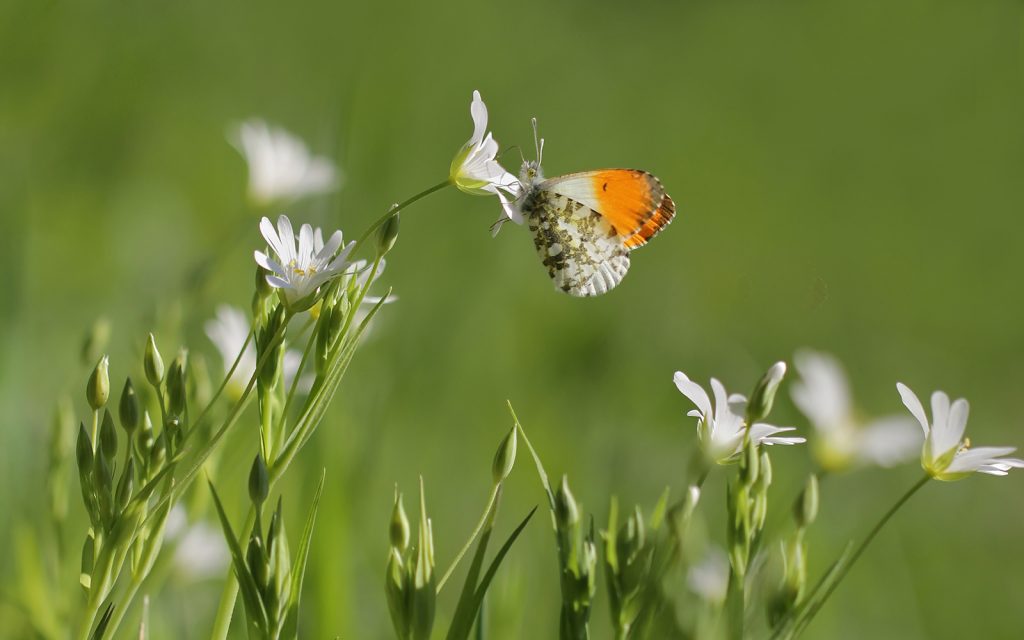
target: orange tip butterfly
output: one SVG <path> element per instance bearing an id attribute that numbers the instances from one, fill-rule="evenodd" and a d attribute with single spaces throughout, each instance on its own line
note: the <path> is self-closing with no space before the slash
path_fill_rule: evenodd
<path id="1" fill-rule="evenodd" d="M 644 245 L 671 222 L 675 214 L 675 204 L 658 179 L 646 171 L 630 169 L 606 169 L 576 173 L 545 179 L 541 169 L 543 142 L 537 135 L 537 126 L 535 118 L 533 122 L 537 161 L 523 161 L 519 179 L 523 189 L 516 205 L 531 231 L 537 251 L 557 289 L 576 297 L 588 297 L 604 294 L 619 284 L 629 269 L 631 251 Z"/>

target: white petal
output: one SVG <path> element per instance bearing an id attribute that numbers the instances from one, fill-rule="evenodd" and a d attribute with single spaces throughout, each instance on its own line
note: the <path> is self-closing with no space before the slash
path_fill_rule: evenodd
<path id="1" fill-rule="evenodd" d="M 482 99 L 479 91 L 474 90 L 471 105 L 471 114 L 474 124 L 474 131 L 469 143 L 475 145 L 480 143 L 483 138 L 487 127 L 488 119 L 488 114 L 486 106 Z"/>
<path id="2" fill-rule="evenodd" d="M 800 380 L 791 386 L 791 397 L 797 406 L 819 430 L 832 430 L 842 424 L 851 413 L 851 405 L 848 382 L 839 362 L 829 355 L 808 350 L 800 350 L 794 357 L 794 364 L 800 376 Z"/>
<path id="3" fill-rule="evenodd" d="M 283 289 L 292 290 L 296 290 L 293 284 L 287 281 L 272 275 L 266 276 L 266 281 L 273 287 Z"/>
<path id="4" fill-rule="evenodd" d="M 917 420 L 920 424 L 924 432 L 926 437 L 930 430 L 926 416 L 923 407 L 915 393 L 902 383 L 897 383 L 897 389 L 905 406 Z"/>
<path id="5" fill-rule="evenodd" d="M 300 265 L 308 265 L 313 255 L 314 234 L 312 228 L 309 224 L 303 224 L 300 228 L 297 256 Z"/>
<path id="6" fill-rule="evenodd" d="M 712 406 L 709 397 L 702 387 L 688 378 L 682 371 L 676 371 L 673 377 L 673 381 L 681 393 L 697 406 L 702 416 L 712 416 Z"/>
<path id="7" fill-rule="evenodd" d="M 291 223 L 287 216 L 282 214 L 278 220 L 278 229 L 281 246 L 283 253 L 278 253 L 282 263 L 286 264 L 296 259 L 295 250 L 295 238 Z"/>
<path id="8" fill-rule="evenodd" d="M 283 278 L 287 278 L 288 275 L 283 266 L 259 251 L 255 251 L 254 256 L 255 260 L 259 266 Z"/>

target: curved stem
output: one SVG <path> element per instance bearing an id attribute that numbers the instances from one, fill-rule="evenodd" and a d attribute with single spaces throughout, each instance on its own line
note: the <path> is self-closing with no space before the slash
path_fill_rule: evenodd
<path id="1" fill-rule="evenodd" d="M 852 567 L 884 526 L 901 507 L 922 487 L 931 479 L 929 475 L 925 475 L 919 480 L 886 512 L 851 555 L 848 561 L 844 563 L 820 599 L 814 600 L 814 595 L 824 586 L 820 581 L 808 598 L 808 603 L 813 602 L 806 614 L 797 620 L 797 628 L 801 628 L 810 622 L 842 581 Z"/>
<path id="2" fill-rule="evenodd" d="M 470 548 L 475 539 L 487 524 L 497 497 L 500 483 L 495 483 L 493 487 L 484 512 L 474 531 L 456 556 L 451 564 L 437 583 L 436 592 L 440 593 L 443 587 L 465 554 Z M 493 516 L 489 519 L 493 520 Z"/>
<path id="3" fill-rule="evenodd" d="M 370 226 L 357 241 L 351 254 L 353 256 L 374 231 L 375 231 L 396 213 L 423 198 L 452 184 L 451 179 L 446 180 L 431 187 L 411 197 L 404 201 L 389 208 L 387 212 L 373 223 Z"/>

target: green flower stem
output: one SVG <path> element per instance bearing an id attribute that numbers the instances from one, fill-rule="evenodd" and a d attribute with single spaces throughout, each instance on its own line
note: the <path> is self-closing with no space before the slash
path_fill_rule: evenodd
<path id="1" fill-rule="evenodd" d="M 852 567 L 890 519 L 914 494 L 932 478 L 927 474 L 915 483 L 908 490 L 882 517 L 871 530 L 849 558 L 838 567 L 835 580 L 831 581 L 821 598 L 814 598 L 828 580 L 831 570 L 825 573 L 811 591 L 804 603 L 793 615 L 790 621 L 780 626 L 771 636 L 772 640 L 779 638 L 795 638 L 806 627 L 843 580 Z"/>
<path id="2" fill-rule="evenodd" d="M 276 430 L 279 438 L 283 437 L 283 432 L 286 425 L 286 420 L 294 400 L 301 377 L 310 356 L 316 343 L 321 321 L 319 318 L 310 335 L 303 353 L 298 367 L 295 373 L 283 408 L 280 414 Z M 311 321 L 304 326 L 299 335 L 304 332 L 309 328 Z M 265 457 L 265 460 L 271 461 L 271 459 Z"/>
<path id="3" fill-rule="evenodd" d="M 346 328 L 341 333 L 337 344 L 333 346 L 328 360 L 337 362 L 326 374 L 324 383 L 317 386 L 306 404 L 307 409 L 298 421 L 281 450 L 280 454 L 273 462 L 269 470 L 271 488 L 281 478 L 295 456 L 312 434 L 313 428 L 323 416 L 330 398 L 327 394 L 332 394 L 351 360 L 363 330 L 382 302 L 364 319 L 354 335 L 346 340 L 345 335 L 352 316 L 346 319 Z M 227 637 L 239 588 L 233 572 L 229 571 L 211 633 L 211 640 L 222 640 Z M 251 510 L 239 539 L 247 537 L 255 519 L 255 512 Z M 373 280 L 371 274 L 352 308 L 357 309 Z M 375 273 L 380 261 L 379 256 L 373 267 Z"/>
<path id="4" fill-rule="evenodd" d="M 102 604 L 102 600 L 98 600 L 91 595 L 95 592 L 90 589 L 90 596 L 87 602 L 87 608 L 80 625 L 78 636 L 79 640 L 89 640 L 91 630 L 97 615 Z"/>
<path id="5" fill-rule="evenodd" d="M 234 361 L 224 377 L 221 383 L 216 391 L 195 421 L 184 434 L 183 442 L 187 441 L 191 434 L 196 432 L 198 426 L 202 424 L 212 408 L 217 402 L 233 376 L 247 347 L 254 337 L 254 332 L 250 330 Z"/>
<path id="6" fill-rule="evenodd" d="M 493 524 L 494 517 L 492 513 L 498 495 L 501 484 L 500 482 L 493 485 L 486 507 L 475 529 L 448 568 L 437 583 L 436 592 L 440 593 L 443 587 L 463 557 L 479 534 L 485 527 Z"/>
<path id="7" fill-rule="evenodd" d="M 823 582 L 819 581 L 807 599 L 809 607 L 806 611 L 798 611 L 796 615 L 796 630 L 793 635 L 797 633 L 811 621 L 845 577 L 849 571 L 884 526 L 901 507 L 921 488 L 930 480 L 930 476 L 926 474 L 898 499 L 896 503 L 886 512 L 851 555 L 849 559 L 839 569 L 837 574 L 820 599 L 815 599 L 815 595 L 823 587 Z"/>
<path id="8" fill-rule="evenodd" d="M 99 414 L 99 410 L 93 410 L 91 424 L 91 434 L 93 454 L 97 453 L 98 447 L 98 436 Z"/>
<path id="9" fill-rule="evenodd" d="M 389 208 L 387 212 L 381 217 L 376 220 L 362 235 L 357 241 L 351 255 L 354 255 L 363 244 L 370 236 L 375 231 L 396 213 L 410 205 L 427 196 L 446 187 L 454 184 L 450 178 L 419 193 L 400 203 Z"/>
<path id="10" fill-rule="evenodd" d="M 313 429 L 325 412 L 330 397 L 320 400 L 326 394 L 333 394 L 353 355 L 360 336 L 380 304 L 366 317 L 354 336 L 346 339 L 355 311 L 364 298 L 379 267 L 381 256 L 377 256 L 371 274 L 352 307 L 352 311 L 339 334 L 338 343 L 332 347 L 329 359 L 338 358 L 337 363 L 324 377 L 324 383 L 317 385 L 307 402 L 307 409 L 297 422 L 270 468 L 270 479 L 271 487 L 281 477 L 297 453 L 308 440 Z M 210 640 L 223 640 L 227 637 L 238 591 L 238 583 L 230 571 L 219 604 Z M 367 229 L 357 241 L 352 253 L 353 255 L 371 235 L 375 231 L 396 213 L 423 198 L 452 184 L 450 178 L 431 187 L 390 208 Z M 241 535 L 243 539 L 251 526 L 251 521 Z M 252 380 L 246 392 L 252 387 Z M 311 341 L 315 339 L 315 330 Z"/>

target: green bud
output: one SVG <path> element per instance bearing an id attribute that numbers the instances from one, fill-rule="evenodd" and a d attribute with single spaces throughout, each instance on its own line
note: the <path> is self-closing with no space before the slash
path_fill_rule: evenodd
<path id="1" fill-rule="evenodd" d="M 269 494 L 269 474 L 264 460 L 261 453 L 256 455 L 249 475 L 248 488 L 251 502 L 259 509 L 266 500 Z"/>
<path id="2" fill-rule="evenodd" d="M 108 343 L 111 330 L 110 322 L 106 318 L 100 317 L 93 324 L 83 341 L 81 352 L 81 361 L 84 366 L 96 361 L 101 357 Z"/>
<path id="3" fill-rule="evenodd" d="M 772 365 L 757 384 L 748 402 L 746 415 L 748 426 L 762 420 L 768 416 L 772 408 L 776 392 L 786 372 L 786 364 L 780 361 Z"/>
<path id="4" fill-rule="evenodd" d="M 396 488 L 395 500 L 389 528 L 389 535 L 391 547 L 400 553 L 404 553 L 408 547 L 411 535 L 410 530 L 410 526 L 402 501 L 402 495 L 398 492 Z"/>
<path id="5" fill-rule="evenodd" d="M 81 556 L 80 583 L 88 593 L 91 587 L 91 579 L 94 563 L 94 559 L 95 541 L 93 532 L 90 529 L 83 544 Z"/>
<path id="6" fill-rule="evenodd" d="M 127 506 L 132 496 L 134 488 L 135 465 L 134 460 L 130 458 L 122 473 L 122 477 L 118 487 L 116 501 L 116 507 L 118 512 L 122 512 Z"/>
<path id="7" fill-rule="evenodd" d="M 579 513 L 577 504 L 570 490 L 568 483 L 567 476 L 563 475 L 562 482 L 555 495 L 555 519 L 559 530 L 565 530 L 577 524 L 579 520 Z"/>
<path id="8" fill-rule="evenodd" d="M 751 438 L 745 437 L 739 471 L 740 476 L 744 483 L 748 485 L 753 485 L 757 480 L 759 472 L 759 457 L 758 445 Z"/>
<path id="9" fill-rule="evenodd" d="M 434 547 L 431 522 L 427 515 L 423 485 L 421 477 L 420 489 L 421 507 L 421 515 L 416 553 L 411 568 L 411 607 L 409 613 L 409 626 L 413 640 L 429 640 L 434 620 L 436 603 L 436 586 Z"/>
<path id="10" fill-rule="evenodd" d="M 411 586 L 401 554 L 392 546 L 386 568 L 385 579 L 385 591 L 391 619 L 396 633 L 396 637 L 402 639 L 408 638 L 410 634 L 409 623 L 411 617 L 409 609 L 411 600 L 405 596 L 410 592 Z"/>
<path id="11" fill-rule="evenodd" d="M 269 272 L 257 264 L 254 281 L 256 294 L 260 299 L 264 299 L 268 297 L 274 292 L 274 288 L 268 283 L 267 278 Z"/>
<path id="12" fill-rule="evenodd" d="M 492 479 L 495 484 L 502 482 L 508 476 L 512 469 L 515 461 L 517 446 L 517 429 L 514 425 L 500 443 L 493 460 L 492 467 Z"/>
<path id="13" fill-rule="evenodd" d="M 804 528 L 813 523 L 817 516 L 819 499 L 818 480 L 816 475 L 812 474 L 808 478 L 806 485 L 794 505 L 794 517 L 799 528 Z"/>
<path id="14" fill-rule="evenodd" d="M 169 366 L 166 383 L 168 399 L 167 413 L 171 416 L 179 416 L 184 413 L 187 401 L 187 384 L 186 380 L 187 358 L 187 352 L 183 349 Z"/>
<path id="15" fill-rule="evenodd" d="M 154 336 L 151 332 L 148 336 L 144 357 L 144 369 L 147 380 L 154 387 L 158 387 L 162 381 L 164 376 L 164 365 L 160 354 L 155 342 Z"/>
<path id="16" fill-rule="evenodd" d="M 399 230 L 399 222 L 400 214 L 396 213 L 389 217 L 378 230 L 378 237 L 377 250 L 378 256 L 384 256 L 392 249 L 397 239 Z M 393 208 L 397 208 L 396 204 Z"/>
<path id="17" fill-rule="evenodd" d="M 119 417 L 122 428 L 131 436 L 140 423 L 140 405 L 130 378 L 127 378 L 122 393 L 119 405 Z"/>
<path id="18" fill-rule="evenodd" d="M 770 458 L 767 447 L 760 447 L 761 451 L 760 456 L 760 470 L 758 479 L 758 483 L 763 491 L 767 491 L 767 488 L 771 485 L 773 478 L 773 472 Z"/>
<path id="19" fill-rule="evenodd" d="M 284 340 L 275 340 L 279 332 L 283 330 L 283 326 L 285 319 L 285 310 L 283 306 L 277 306 L 268 319 L 266 326 L 258 332 L 256 343 L 257 349 L 257 363 L 262 362 L 262 366 L 258 373 L 260 384 L 269 387 L 275 382 L 280 372 L 284 344 Z M 264 355 L 269 349 L 271 353 Z"/>
<path id="20" fill-rule="evenodd" d="M 257 585 L 261 595 L 265 594 L 268 583 L 269 571 L 268 560 L 260 537 L 255 532 L 250 538 L 246 553 L 246 560 L 249 571 Z"/>
<path id="21" fill-rule="evenodd" d="M 281 502 L 279 497 L 277 508 L 272 517 L 267 539 L 269 565 L 267 609 L 271 615 L 277 615 L 281 610 L 281 605 L 287 602 L 291 588 L 291 573 L 290 554 L 284 527 Z"/>
<path id="22" fill-rule="evenodd" d="M 167 436 L 166 431 L 162 431 L 156 438 L 151 449 L 149 459 L 149 467 L 152 473 L 161 469 L 166 461 L 167 457 Z"/>
<path id="23" fill-rule="evenodd" d="M 112 418 L 109 411 L 104 411 L 99 434 L 99 448 L 103 457 L 112 462 L 116 458 L 117 448 L 117 432 Z"/>
<path id="24" fill-rule="evenodd" d="M 96 412 L 105 405 L 109 397 L 109 374 L 108 372 L 109 360 L 108 356 L 104 355 L 99 360 L 88 380 L 86 390 L 86 397 L 92 409 Z"/>
<path id="25" fill-rule="evenodd" d="M 86 476 L 92 472 L 94 457 L 93 447 L 89 433 L 84 424 L 80 422 L 80 427 L 76 447 L 76 461 L 81 475 Z"/>

